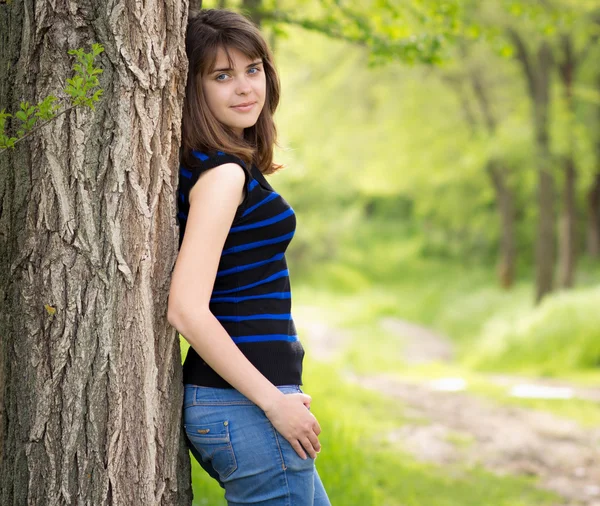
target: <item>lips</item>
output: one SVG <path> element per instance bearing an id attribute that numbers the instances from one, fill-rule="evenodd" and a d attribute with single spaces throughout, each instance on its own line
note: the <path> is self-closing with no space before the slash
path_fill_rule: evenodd
<path id="1" fill-rule="evenodd" d="M 245 103 L 238 104 L 234 106 L 231 107 L 242 107 L 252 105 L 256 103 L 257 102 L 247 102 Z"/>

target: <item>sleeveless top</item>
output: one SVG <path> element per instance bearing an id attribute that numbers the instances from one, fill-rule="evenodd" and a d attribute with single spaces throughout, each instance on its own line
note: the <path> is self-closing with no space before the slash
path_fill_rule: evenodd
<path id="1" fill-rule="evenodd" d="M 210 300 L 209 308 L 248 360 L 268 379 L 275 385 L 302 384 L 302 364 L 305 350 L 298 338 L 291 312 L 291 288 L 285 252 L 295 232 L 296 220 L 294 210 L 273 188 L 254 164 L 249 170 L 240 158 L 218 151 L 214 154 L 192 151 L 200 163 L 200 168 L 187 168 L 180 165 L 178 193 L 178 221 L 180 228 L 180 248 L 184 237 L 189 207 L 188 196 L 192 187 L 202 172 L 228 162 L 238 163 L 243 169 L 246 176 L 244 200 L 238 207 L 221 253 L 218 269 Z M 226 388 L 233 388 L 201 359 L 194 349 L 190 347 L 183 366 L 183 382 L 203 386 Z"/>

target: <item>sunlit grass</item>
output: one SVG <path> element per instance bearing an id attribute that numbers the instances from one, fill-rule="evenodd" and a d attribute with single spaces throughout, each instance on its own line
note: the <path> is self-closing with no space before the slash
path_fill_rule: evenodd
<path id="1" fill-rule="evenodd" d="M 507 370 L 525 370 L 534 368 L 544 375 L 558 376 L 565 371 L 583 369 L 600 369 L 600 287 L 575 290 L 556 294 L 546 298 L 541 305 L 518 318 L 510 320 L 498 317 L 488 320 L 482 330 L 481 340 L 468 363 L 486 369 L 493 368 Z"/>

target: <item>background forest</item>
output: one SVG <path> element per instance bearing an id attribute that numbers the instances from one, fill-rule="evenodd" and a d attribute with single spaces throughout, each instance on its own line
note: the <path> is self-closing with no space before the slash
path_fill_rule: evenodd
<path id="1" fill-rule="evenodd" d="M 600 504 L 600 432 L 600 273 L 600 2 L 593 0 L 411 1 L 274 0 L 230 2 L 203 2 L 203 7 L 226 7 L 246 13 L 260 25 L 272 45 L 282 81 L 282 97 L 276 118 L 279 134 L 278 160 L 288 167 L 268 179 L 297 212 L 297 231 L 287 253 L 293 292 L 293 315 L 306 348 L 305 390 L 314 397 L 313 411 L 323 426 L 323 450 L 316 463 L 334 505 L 503 505 Z M 223 504 L 220 489 L 195 468 L 196 504 Z M 573 445 L 565 450 L 562 434 L 568 432 Z"/>

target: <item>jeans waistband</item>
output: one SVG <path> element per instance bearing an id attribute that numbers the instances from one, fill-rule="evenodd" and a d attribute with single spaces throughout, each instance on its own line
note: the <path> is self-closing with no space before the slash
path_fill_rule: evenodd
<path id="1" fill-rule="evenodd" d="M 191 405 L 206 404 L 222 404 L 226 403 L 245 404 L 254 404 L 249 399 L 236 389 L 232 388 L 222 388 L 208 387 L 190 384 L 184 384 L 184 407 Z M 285 394 L 292 393 L 303 393 L 298 385 L 280 385 L 276 387 Z"/>

